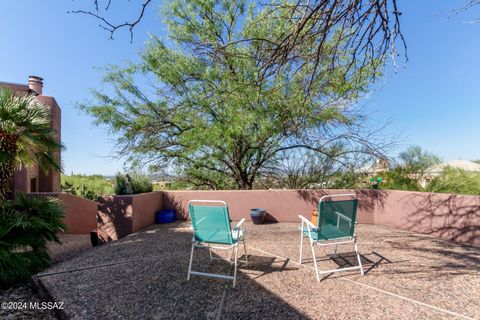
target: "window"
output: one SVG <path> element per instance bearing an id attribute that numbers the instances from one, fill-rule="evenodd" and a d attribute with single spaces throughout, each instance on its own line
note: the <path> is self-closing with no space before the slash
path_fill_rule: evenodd
<path id="1" fill-rule="evenodd" d="M 30 192 L 37 192 L 37 179 L 36 177 L 32 177 L 31 179 L 30 177 Z"/>

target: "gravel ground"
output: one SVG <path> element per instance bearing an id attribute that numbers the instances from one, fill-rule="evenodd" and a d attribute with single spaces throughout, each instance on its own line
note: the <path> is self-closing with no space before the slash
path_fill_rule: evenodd
<path id="1" fill-rule="evenodd" d="M 43 320 L 58 319 L 53 309 L 48 310 L 48 304 L 44 304 L 44 309 L 36 308 L 35 303 L 39 305 L 43 302 L 48 302 L 52 303 L 52 301 L 41 297 L 36 291 L 31 284 L 28 284 L 4 290 L 0 290 L 0 303 L 8 303 L 0 308 L 0 319 L 10 320 L 17 319 L 28 319 Z M 74 235 L 66 234 L 61 236 L 62 244 L 57 244 L 53 243 L 49 245 L 49 250 L 53 265 L 72 257 L 92 247 L 91 246 L 89 235 Z"/>
<path id="2" fill-rule="evenodd" d="M 65 301 L 64 316 L 74 319 L 273 319 L 480 319 L 480 248 L 463 245 L 427 236 L 380 226 L 358 225 L 357 229 L 366 275 L 355 272 L 336 273 L 318 284 L 315 280 L 312 260 L 308 245 L 304 243 L 304 264 L 298 264 L 299 244 L 298 223 L 286 223 L 258 225 L 246 224 L 246 234 L 249 263 L 239 265 L 236 288 L 231 288 L 231 281 L 195 276 L 187 282 L 187 274 L 192 236 L 189 223 L 178 222 L 173 224 L 151 226 L 144 230 L 108 244 L 89 250 L 55 265 L 38 278 L 56 301 Z M 232 271 L 227 261 L 217 260 L 211 261 L 206 250 L 196 250 L 192 270 L 227 274 Z M 331 251 L 318 250 L 320 269 L 339 267 L 325 255 Z M 350 262 L 352 247 L 346 246 L 339 249 L 339 256 Z M 227 257 L 228 253 L 214 251 L 214 255 Z M 239 252 L 243 257 L 243 247 Z"/>
<path id="3" fill-rule="evenodd" d="M 55 264 L 72 257 L 92 247 L 91 244 L 89 235 L 67 234 L 61 236 L 62 244 L 51 243 L 49 246 L 50 255 L 52 259 L 52 263 Z"/>
<path id="4" fill-rule="evenodd" d="M 18 287 L 0 291 L 0 300 L 2 303 L 2 308 L 0 308 L 0 319 L 10 320 L 17 319 L 21 319 L 50 320 L 57 319 L 57 317 L 53 310 L 43 309 L 37 309 L 29 304 L 37 302 L 39 303 L 48 301 L 49 300 L 42 299 L 34 290 L 30 285 L 26 285 Z M 10 305 L 4 306 L 3 305 L 6 301 Z"/>

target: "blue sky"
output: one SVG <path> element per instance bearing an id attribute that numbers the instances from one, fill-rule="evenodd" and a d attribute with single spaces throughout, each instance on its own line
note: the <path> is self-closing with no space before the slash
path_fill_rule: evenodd
<path id="1" fill-rule="evenodd" d="M 62 109 L 62 139 L 67 148 L 63 155 L 65 174 L 75 173 L 112 175 L 123 168 L 123 161 L 110 158 L 115 142 L 105 129 L 93 126 L 91 118 L 80 113 L 75 107 L 75 102 L 88 100 L 91 96 L 88 91 L 92 88 L 102 89 L 100 68 L 108 64 L 118 64 L 125 60 L 136 60 L 150 34 L 165 34 L 158 12 L 158 0 L 147 12 L 145 18 L 135 31 L 134 41 L 130 44 L 128 32 L 123 31 L 115 35 L 115 40 L 109 40 L 109 35 L 98 27 L 98 22 L 89 17 L 66 13 L 77 8 L 86 8 L 94 1 L 18 0 L 0 2 L 0 81 L 26 83 L 29 74 L 44 77 L 44 94 L 55 96 Z M 424 0 L 420 1 L 399 1 L 402 18 L 402 28 L 408 42 L 409 60 L 405 67 L 402 63 L 396 74 L 391 73 L 380 81 L 362 104 L 373 113 L 371 122 L 380 123 L 391 121 L 388 133 L 401 133 L 403 138 L 399 150 L 411 144 L 416 144 L 429 151 L 437 154 L 445 160 L 460 159 L 480 159 L 480 24 L 464 23 L 476 17 L 480 17 L 480 8 L 452 18 L 448 10 L 460 7 L 463 1 Z M 122 12 L 118 10 L 113 15 L 119 17 Z"/>

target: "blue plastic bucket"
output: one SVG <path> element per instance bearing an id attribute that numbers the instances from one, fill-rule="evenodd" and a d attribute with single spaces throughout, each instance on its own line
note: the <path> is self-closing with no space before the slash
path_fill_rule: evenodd
<path id="1" fill-rule="evenodd" d="M 176 221 L 176 210 L 174 209 L 164 209 L 166 210 L 161 210 L 156 213 L 155 222 L 158 224 L 166 223 L 170 223 Z"/>

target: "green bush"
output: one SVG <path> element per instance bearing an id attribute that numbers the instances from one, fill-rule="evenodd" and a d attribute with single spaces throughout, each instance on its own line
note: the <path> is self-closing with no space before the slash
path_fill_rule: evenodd
<path id="1" fill-rule="evenodd" d="M 131 180 L 131 184 L 132 194 L 136 194 L 149 192 L 153 192 L 153 186 L 152 179 L 145 175 L 133 173 L 129 175 Z M 123 195 L 128 194 L 127 191 L 126 184 L 127 176 L 117 172 L 115 179 L 115 194 L 119 195 Z"/>
<path id="2" fill-rule="evenodd" d="M 42 270 L 50 265 L 50 259 L 47 248 L 47 243 L 50 241 L 61 243 L 57 233 L 65 230 L 65 225 L 63 224 L 64 212 L 63 208 L 59 200 L 54 198 L 38 198 L 28 197 L 24 194 L 18 194 L 14 200 L 5 200 L 0 202 L 0 288 L 6 288 L 19 283 L 28 281 L 32 275 Z"/>
<path id="3" fill-rule="evenodd" d="M 62 191 L 65 192 L 85 198 L 91 200 L 96 201 L 98 197 L 98 194 L 94 191 L 90 189 L 89 190 L 85 184 L 84 184 L 80 187 L 74 185 L 68 182 L 64 182 L 61 186 Z"/>
<path id="4" fill-rule="evenodd" d="M 416 173 L 412 173 L 408 168 L 402 167 L 397 167 L 392 170 L 380 173 L 380 174 L 383 179 L 381 186 L 381 189 L 396 190 L 414 191 L 418 191 L 422 190 L 422 189 L 416 178 L 415 180 Z"/>
<path id="5" fill-rule="evenodd" d="M 463 170 L 447 167 L 442 172 L 439 176 L 434 178 L 430 182 L 426 187 L 426 191 L 435 192 L 450 193 L 461 194 L 476 195 L 480 195 L 480 173 L 469 173 Z"/>
<path id="6" fill-rule="evenodd" d="M 62 175 L 61 179 L 63 191 L 87 198 L 87 199 L 96 200 L 99 195 L 110 195 L 114 193 L 113 182 L 100 175 L 82 175 L 78 174 L 76 175 L 69 175 L 71 176 Z"/>

